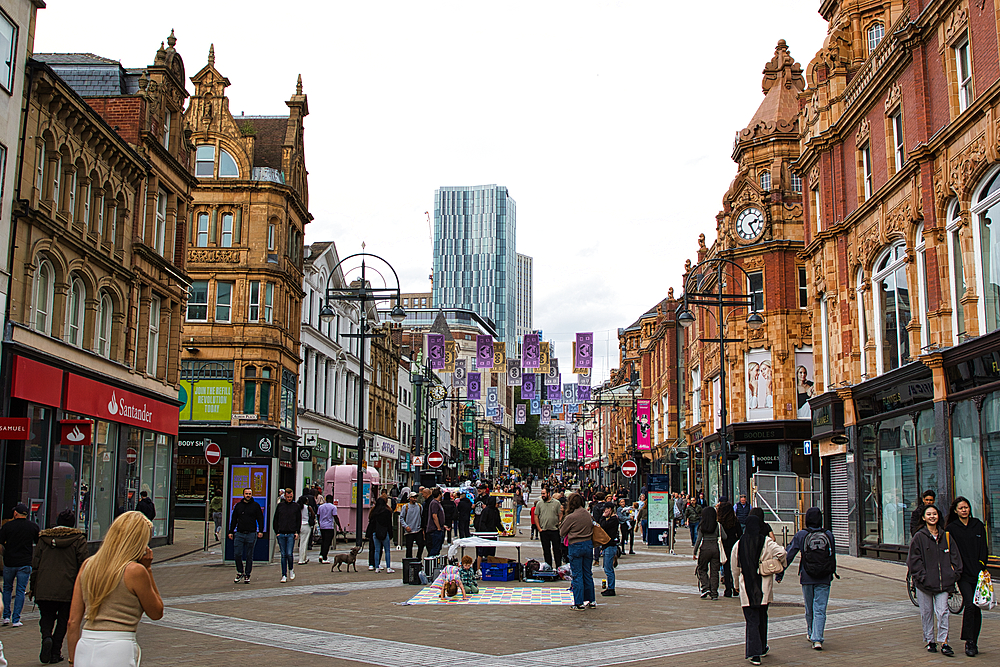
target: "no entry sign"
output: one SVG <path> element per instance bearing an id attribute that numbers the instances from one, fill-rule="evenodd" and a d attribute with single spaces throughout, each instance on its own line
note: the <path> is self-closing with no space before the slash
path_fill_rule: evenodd
<path id="1" fill-rule="evenodd" d="M 439 452 L 432 452 L 427 455 L 427 463 L 430 467 L 434 468 L 438 468 L 442 466 L 444 462 L 444 456 Z"/>
<path id="2" fill-rule="evenodd" d="M 221 459 L 221 449 L 219 445 L 213 442 L 209 442 L 205 447 L 205 458 L 210 465 L 216 465 Z"/>
<path id="3" fill-rule="evenodd" d="M 127 448 L 125 457 L 127 464 L 132 465 L 137 461 L 137 450 L 133 448 Z"/>
<path id="4" fill-rule="evenodd" d="M 631 460 L 627 460 L 622 464 L 621 469 L 623 475 L 630 478 L 636 475 L 638 471 L 637 463 Z"/>

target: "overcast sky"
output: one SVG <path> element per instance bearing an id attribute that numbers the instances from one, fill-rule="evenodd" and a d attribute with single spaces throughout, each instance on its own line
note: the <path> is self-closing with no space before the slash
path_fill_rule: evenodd
<path id="1" fill-rule="evenodd" d="M 210 43 L 215 43 L 216 68 L 230 79 L 230 109 L 234 114 L 283 115 L 300 72 L 311 113 L 305 120 L 312 223 L 306 228 L 306 243 L 334 240 L 342 256 L 365 249 L 386 258 L 399 273 L 404 291 L 430 291 L 432 244 L 426 212 L 433 214 L 433 192 L 438 186 L 504 184 L 517 203 L 517 251 L 534 257 L 534 325 L 555 341 L 566 374 L 570 343 L 576 331 L 595 331 L 595 378 L 601 379 L 618 364 L 617 329 L 629 325 L 674 287 L 679 294 L 684 259 L 695 257 L 698 233 L 714 238 L 716 212 L 737 168 L 730 157 L 736 132 L 746 126 L 762 100 L 761 72 L 779 39 L 787 40 L 792 56 L 805 67 L 821 45 L 827 26 L 817 12 L 821 0 L 607 1 L 317 1 L 277 2 L 204 0 L 155 3 L 118 0 L 47 0 L 47 8 L 39 11 L 35 45 L 37 52 L 91 52 L 136 68 L 151 64 L 159 44 L 174 28 L 189 77 L 205 64 Z"/>

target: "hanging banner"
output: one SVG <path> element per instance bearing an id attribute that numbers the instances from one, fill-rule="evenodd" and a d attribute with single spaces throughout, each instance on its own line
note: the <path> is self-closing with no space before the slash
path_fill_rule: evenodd
<path id="1" fill-rule="evenodd" d="M 545 385 L 548 386 L 554 385 L 559 386 L 561 382 L 561 376 L 559 372 L 558 359 L 552 359 L 548 370 L 545 374 Z"/>
<path id="2" fill-rule="evenodd" d="M 492 369 L 493 365 L 493 359 L 494 345 L 492 336 L 485 334 L 478 334 L 476 343 L 477 347 L 476 368 L 481 369 Z"/>
<path id="3" fill-rule="evenodd" d="M 591 400 L 591 387 L 588 385 L 576 384 L 576 398 L 577 402 L 583 402 Z"/>
<path id="4" fill-rule="evenodd" d="M 502 424 L 504 413 L 503 407 L 498 405 L 493 418 L 494 423 L 498 424 Z"/>
<path id="5" fill-rule="evenodd" d="M 559 459 L 566 459 L 566 445 L 565 441 L 560 441 L 559 446 Z"/>
<path id="6" fill-rule="evenodd" d="M 445 362 L 443 372 L 448 373 L 455 373 L 455 365 L 457 356 L 456 351 L 456 341 L 445 341 Z"/>
<path id="7" fill-rule="evenodd" d="M 585 452 L 588 459 L 594 456 L 593 446 L 594 444 L 594 434 L 593 430 L 585 430 L 584 432 Z"/>
<path id="8" fill-rule="evenodd" d="M 530 415 L 541 415 L 541 407 L 542 403 L 540 398 L 535 398 L 530 400 Z"/>
<path id="9" fill-rule="evenodd" d="M 507 359 L 507 382 L 509 386 L 521 386 L 523 381 L 523 376 L 520 359 Z"/>
<path id="10" fill-rule="evenodd" d="M 590 386 L 591 385 L 592 369 L 579 369 L 577 372 L 578 380 L 578 384 Z"/>
<path id="11" fill-rule="evenodd" d="M 564 403 L 571 403 L 576 401 L 576 385 L 571 383 L 567 383 L 563 385 L 562 399 Z"/>
<path id="12" fill-rule="evenodd" d="M 797 401 L 797 419 L 811 419 L 812 415 L 809 400 L 815 396 L 815 385 L 813 379 L 813 355 L 811 345 L 795 349 L 794 356 L 796 368 L 795 375 L 795 381 Z"/>
<path id="13" fill-rule="evenodd" d="M 637 416 L 636 435 L 637 448 L 641 451 L 651 451 L 651 401 L 648 399 L 638 399 L 636 403 Z"/>
<path id="14" fill-rule="evenodd" d="M 533 373 L 524 373 L 520 383 L 521 389 L 520 396 L 522 399 L 529 400 L 535 398 L 536 394 L 536 375 Z"/>
<path id="15" fill-rule="evenodd" d="M 427 357 L 429 361 L 429 365 L 432 370 L 442 370 L 445 365 L 445 336 L 442 334 L 427 334 Z"/>
<path id="16" fill-rule="evenodd" d="M 523 403 L 519 403 L 515 405 L 515 424 L 521 425 L 526 423 L 527 415 L 527 405 Z"/>
<path id="17" fill-rule="evenodd" d="M 491 369 L 491 373 L 507 374 L 507 362 L 505 344 L 504 342 L 494 341 L 493 344 L 493 360 Z"/>
<path id="18" fill-rule="evenodd" d="M 476 439 L 472 438 L 469 440 L 468 461 L 474 461 L 475 459 Z"/>
<path id="19" fill-rule="evenodd" d="M 479 372 L 469 372 L 467 375 L 467 399 L 472 400 L 479 400 L 481 397 L 481 376 Z"/>
<path id="20" fill-rule="evenodd" d="M 592 368 L 593 362 L 593 341 L 594 337 L 593 332 L 588 332 L 584 333 L 577 333 L 575 342 L 574 355 L 575 359 L 574 364 L 577 369 L 588 369 Z"/>
<path id="21" fill-rule="evenodd" d="M 498 407 L 486 407 L 485 410 L 485 417 L 489 419 L 493 419 L 497 415 Z"/>
<path id="22" fill-rule="evenodd" d="M 773 401 L 773 369 L 771 359 L 771 351 L 767 349 L 749 351 L 746 355 L 747 381 L 747 397 L 746 416 L 747 421 L 770 420 L 774 418 Z"/>
<path id="23" fill-rule="evenodd" d="M 487 410 L 492 410 L 499 407 L 499 393 L 498 395 L 499 387 L 490 386 L 486 388 L 486 397 L 487 395 L 486 406 Z"/>
<path id="24" fill-rule="evenodd" d="M 562 392 L 561 387 L 557 384 L 555 385 L 550 385 L 546 386 L 546 393 L 545 398 L 551 401 L 560 400 L 561 402 Z"/>
<path id="25" fill-rule="evenodd" d="M 568 416 L 572 417 L 576 415 L 579 411 L 579 405 L 575 402 L 571 402 L 573 403 L 566 404 Z"/>
<path id="26" fill-rule="evenodd" d="M 552 408 L 549 404 L 545 404 L 541 406 L 541 410 L 540 423 L 544 425 L 551 423 L 552 412 Z"/>
<path id="27" fill-rule="evenodd" d="M 539 372 L 543 373 L 547 373 L 551 365 L 550 350 L 550 346 L 549 342 L 543 341 L 540 342 L 539 365 Z"/>
<path id="28" fill-rule="evenodd" d="M 540 351 L 539 338 L 538 334 L 526 334 L 523 339 L 522 350 L 522 367 L 527 370 L 534 370 L 539 368 L 540 364 Z"/>
<path id="29" fill-rule="evenodd" d="M 456 359 L 455 362 L 452 380 L 452 387 L 466 387 L 467 383 L 467 369 L 466 365 L 467 361 L 466 359 Z"/>

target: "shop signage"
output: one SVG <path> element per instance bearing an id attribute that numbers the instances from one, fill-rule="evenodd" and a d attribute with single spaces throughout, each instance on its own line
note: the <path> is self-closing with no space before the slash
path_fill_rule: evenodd
<path id="1" fill-rule="evenodd" d="M 258 419 L 258 415 L 255 413 L 237 413 L 232 415 L 232 418 L 239 421 L 253 421 Z"/>
<path id="2" fill-rule="evenodd" d="M 313 456 L 313 452 L 312 448 L 304 447 L 300 446 L 297 451 L 297 457 L 299 461 L 310 461 Z"/>
<path id="3" fill-rule="evenodd" d="M 0 418 L 0 439 L 19 440 L 26 440 L 30 439 L 30 419 L 26 418 Z"/>
<path id="4" fill-rule="evenodd" d="M 865 395 L 855 395 L 855 402 L 859 415 L 863 419 L 890 412 L 932 400 L 933 396 L 933 382 L 929 375 L 897 383 Z"/>
<path id="5" fill-rule="evenodd" d="M 63 371 L 39 362 L 18 356 L 15 361 L 14 368 L 14 380 L 12 384 L 12 395 L 27 401 L 58 407 L 61 403 L 63 379 Z"/>
<path id="6" fill-rule="evenodd" d="M 233 389 L 231 381 L 223 380 L 181 380 L 179 399 L 185 403 L 180 409 L 181 418 L 187 421 L 213 421 L 230 422 L 232 418 L 232 397 Z"/>
<path id="7" fill-rule="evenodd" d="M 88 446 L 92 444 L 92 432 L 93 422 L 89 420 L 60 420 L 60 444 L 67 446 Z"/>
<path id="8" fill-rule="evenodd" d="M 376 438 L 375 441 L 378 455 L 383 458 L 394 459 L 398 459 L 398 446 L 396 442 L 385 438 Z"/>
<path id="9" fill-rule="evenodd" d="M 291 461 L 295 460 L 295 446 L 287 444 L 283 443 L 279 443 L 278 456 L 279 460 L 286 461 Z"/>
<path id="10" fill-rule="evenodd" d="M 1000 380 L 1000 350 L 993 350 L 983 355 L 975 357 L 951 366 L 945 366 L 951 392 L 956 392 L 992 383 Z"/>
<path id="11" fill-rule="evenodd" d="M 179 424 L 179 410 L 177 406 L 152 399 L 73 374 L 69 374 L 66 387 L 65 410 L 102 419 L 149 429 L 155 431 L 177 436 Z"/>
<path id="12" fill-rule="evenodd" d="M 737 430 L 735 433 L 737 441 L 754 441 L 777 440 L 784 438 L 784 430 L 779 428 L 761 428 L 759 429 Z"/>

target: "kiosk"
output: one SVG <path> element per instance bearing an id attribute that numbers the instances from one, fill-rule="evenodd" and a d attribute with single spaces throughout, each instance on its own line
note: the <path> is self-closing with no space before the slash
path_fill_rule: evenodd
<path id="1" fill-rule="evenodd" d="M 357 498 L 357 465 L 333 465 L 328 468 L 325 474 L 323 491 L 324 495 L 333 495 L 342 527 L 348 532 L 355 532 Z M 380 477 L 378 472 L 372 469 L 367 469 L 363 475 L 363 505 L 361 530 L 365 530 L 369 510 L 379 493 Z"/>
<path id="2" fill-rule="evenodd" d="M 248 488 L 252 490 L 254 500 L 262 507 L 264 519 L 264 537 L 256 540 L 253 556 L 254 562 L 270 563 L 273 537 L 270 522 L 274 509 L 274 504 L 277 499 L 277 483 L 278 469 L 273 458 L 256 457 L 252 458 L 226 458 L 226 499 L 225 524 L 222 529 L 226 537 L 223 552 L 225 564 L 234 564 L 234 542 L 228 537 L 232 511 L 236 504 L 242 502 L 244 489 Z"/>

